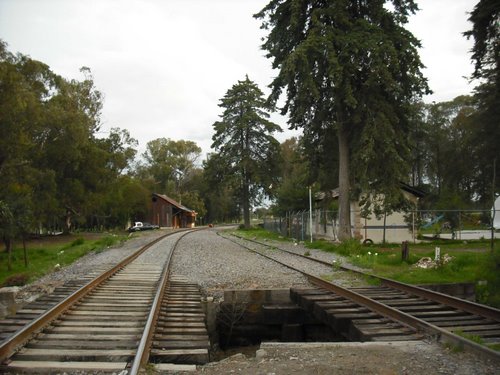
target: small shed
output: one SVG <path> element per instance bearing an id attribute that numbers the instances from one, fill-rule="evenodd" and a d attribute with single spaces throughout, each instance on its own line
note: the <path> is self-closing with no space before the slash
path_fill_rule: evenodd
<path id="1" fill-rule="evenodd" d="M 415 240 L 416 234 L 414 211 L 407 212 L 403 211 L 392 212 L 384 217 L 378 218 L 373 215 L 366 217 L 362 216 L 360 205 L 358 201 L 351 201 L 350 207 L 351 219 L 351 227 L 352 235 L 362 241 L 369 240 L 376 242 L 382 242 L 385 233 L 385 239 L 389 242 L 398 242 L 411 240 Z M 401 182 L 399 185 L 404 196 L 411 204 L 415 210 L 418 206 L 418 200 L 425 196 L 425 192 L 417 188 Z M 326 192 L 321 192 L 316 195 L 316 201 L 320 201 L 327 198 L 338 199 L 339 195 L 339 188 Z M 333 231 L 336 233 L 338 223 L 334 223 Z M 409 214 L 411 216 L 410 223 L 407 222 Z"/>
<path id="2" fill-rule="evenodd" d="M 152 198 L 152 208 L 151 221 L 152 223 L 161 227 L 184 228 L 193 228 L 195 225 L 196 217 L 197 213 L 171 198 L 162 194 L 153 193 Z"/>

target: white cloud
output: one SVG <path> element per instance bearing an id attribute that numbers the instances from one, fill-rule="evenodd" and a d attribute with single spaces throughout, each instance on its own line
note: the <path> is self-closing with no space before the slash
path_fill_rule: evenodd
<path id="1" fill-rule="evenodd" d="M 81 78 L 79 71 L 80 66 L 89 66 L 94 74 L 96 85 L 105 95 L 103 119 L 105 130 L 114 127 L 126 128 L 139 141 L 141 152 L 148 141 L 160 137 L 195 140 L 207 153 L 211 143 L 212 125 L 222 111 L 217 104 L 229 88 L 248 74 L 264 92 L 275 74 L 260 48 L 262 33 L 260 22 L 251 16 L 267 4 L 268 0 L 145 0 L 0 0 L 0 38 L 7 42 L 11 51 L 27 54 L 46 63 L 57 73 L 68 78 Z M 460 34 L 468 28 L 465 12 L 471 10 L 475 2 L 464 0 L 418 1 L 422 10 L 412 17 L 410 28 L 423 44 L 421 54 L 434 94 L 426 100 L 448 100 L 458 95 L 470 92 L 470 85 L 461 77 L 472 72 L 468 51 L 472 45 Z M 286 131 L 276 137 L 281 141 L 299 132 Z M 274 114 L 272 119 L 286 129 L 286 120 Z"/>

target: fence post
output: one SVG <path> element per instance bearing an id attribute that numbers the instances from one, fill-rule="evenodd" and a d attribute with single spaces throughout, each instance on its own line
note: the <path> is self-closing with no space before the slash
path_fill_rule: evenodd
<path id="1" fill-rule="evenodd" d="M 304 241 L 304 229 L 305 225 L 304 220 L 304 210 L 302 210 L 301 213 L 301 241 Z"/>
<path id="2" fill-rule="evenodd" d="M 311 186 L 309 186 L 309 208 L 310 212 L 309 216 L 310 224 L 310 241 L 312 244 L 313 240 L 313 234 L 312 230 L 313 226 L 312 221 L 312 193 Z"/>
<path id="3" fill-rule="evenodd" d="M 409 257 L 409 250 L 408 241 L 403 241 L 402 244 L 402 261 L 408 261 Z"/>
<path id="4" fill-rule="evenodd" d="M 461 216 L 461 211 L 459 211 L 458 216 L 458 239 L 461 240 L 462 229 Z"/>

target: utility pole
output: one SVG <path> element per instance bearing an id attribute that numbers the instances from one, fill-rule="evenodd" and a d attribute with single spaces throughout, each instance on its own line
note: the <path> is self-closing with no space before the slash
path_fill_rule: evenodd
<path id="1" fill-rule="evenodd" d="M 493 163 L 493 171 L 492 192 L 492 209 L 491 230 L 491 244 L 490 242 L 491 252 L 494 252 L 495 232 L 494 224 L 496 212 L 495 201 L 496 199 L 495 194 L 496 172 L 496 158 L 494 158 Z"/>
<path id="2" fill-rule="evenodd" d="M 310 239 L 311 244 L 313 241 L 313 231 L 312 212 L 312 190 L 310 185 L 309 187 L 309 208 L 310 208 L 309 213 Z"/>

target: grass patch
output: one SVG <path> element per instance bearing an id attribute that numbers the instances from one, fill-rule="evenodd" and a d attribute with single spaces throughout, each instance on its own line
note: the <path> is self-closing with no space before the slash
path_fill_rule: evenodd
<path id="1" fill-rule="evenodd" d="M 305 247 L 309 249 L 317 249 L 342 255 L 346 257 L 348 263 L 361 267 L 376 275 L 411 284 L 432 284 L 470 282 L 476 283 L 476 296 L 478 302 L 500 308 L 500 240 L 495 241 L 496 251 L 490 252 L 490 240 L 474 240 L 470 241 L 456 240 L 438 240 L 409 245 L 409 258 L 406 262 L 401 260 L 401 244 L 376 244 L 364 245 L 356 240 L 350 240 L 339 244 L 324 240 L 317 240 L 311 243 L 305 242 Z M 434 269 L 423 269 L 412 266 L 423 257 L 434 259 L 434 250 L 437 245 L 441 248 L 441 255 L 447 254 L 453 258 L 450 262 Z M 277 234 L 259 228 L 240 232 L 249 234 L 253 237 L 286 240 Z"/>
<path id="2" fill-rule="evenodd" d="M 24 264 L 24 259 L 22 246 L 14 246 L 12 253 L 12 271 L 7 271 L 7 253 L 4 251 L 0 252 L 0 286 L 24 285 L 56 269 L 73 263 L 74 261 L 92 251 L 101 251 L 108 247 L 125 240 L 124 236 L 109 235 L 107 236 L 93 240 L 86 240 L 80 237 L 75 239 L 68 237 L 66 241 L 58 241 L 58 243 L 28 243 L 27 247 L 28 259 L 28 268 Z"/>
<path id="3" fill-rule="evenodd" d="M 500 351 L 500 344 L 486 344 L 486 346 L 493 350 Z"/>
<path id="4" fill-rule="evenodd" d="M 465 333 L 461 330 L 455 330 L 457 331 L 453 331 L 453 333 L 478 344 L 483 345 L 484 343 L 483 339 L 478 335 L 474 335 Z"/>
<path id="5" fill-rule="evenodd" d="M 251 239 L 264 240 L 270 240 L 288 242 L 291 240 L 285 237 L 284 237 L 277 233 L 268 231 L 262 228 L 258 227 L 253 227 L 249 229 L 241 228 L 233 232 L 235 234 L 242 237 Z"/>
<path id="6" fill-rule="evenodd" d="M 457 330 L 457 331 L 452 332 L 460 336 L 476 343 L 487 347 L 491 349 L 496 351 L 500 351 L 500 344 L 489 344 L 484 342 L 483 338 L 482 338 L 478 335 L 474 335 L 466 333 L 461 330 Z"/>

